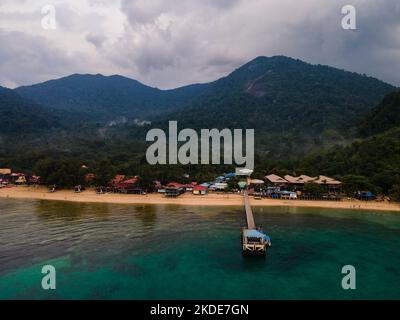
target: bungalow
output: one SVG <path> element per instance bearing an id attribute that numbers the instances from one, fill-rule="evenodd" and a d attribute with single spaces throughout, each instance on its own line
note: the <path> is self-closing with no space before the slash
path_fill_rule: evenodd
<path id="1" fill-rule="evenodd" d="M 4 176 L 8 176 L 11 175 L 12 172 L 11 169 L 7 168 L 0 168 L 0 177 L 4 178 Z"/>
<path id="2" fill-rule="evenodd" d="M 116 175 L 110 182 L 110 183 L 113 187 L 117 187 L 119 184 L 120 183 L 125 179 L 125 175 Z"/>
<path id="3" fill-rule="evenodd" d="M 326 187 L 324 188 L 328 189 L 328 192 L 337 192 L 341 190 L 342 182 L 326 176 L 321 175 L 317 178 L 312 182 Z"/>
<path id="4" fill-rule="evenodd" d="M 26 184 L 27 182 L 25 175 L 21 175 L 15 180 L 15 184 L 22 185 L 22 184 Z"/>
<path id="5" fill-rule="evenodd" d="M 26 183 L 26 181 L 25 174 L 21 173 L 12 173 L 10 176 L 10 182 L 13 184 L 21 184 Z"/>
<path id="6" fill-rule="evenodd" d="M 255 179 L 251 179 L 250 182 L 251 185 L 264 185 L 264 181 L 263 180 Z"/>
<path id="7" fill-rule="evenodd" d="M 0 185 L 6 185 L 10 182 L 11 170 L 12 169 L 4 168 L 0 168 Z"/>
<path id="8" fill-rule="evenodd" d="M 146 192 L 139 187 L 134 185 L 138 182 L 138 179 L 136 178 L 131 178 L 133 179 L 128 179 L 123 181 L 119 183 L 117 187 L 119 191 L 120 192 L 126 194 L 143 194 Z"/>
<path id="9" fill-rule="evenodd" d="M 168 197 L 177 197 L 181 195 L 185 192 L 183 187 L 167 187 L 165 190 L 165 196 Z"/>
<path id="10" fill-rule="evenodd" d="M 180 183 L 176 182 L 171 182 L 167 184 L 167 187 L 170 188 L 183 188 L 184 185 Z"/>
<path id="11" fill-rule="evenodd" d="M 273 187 L 277 187 L 282 188 L 280 187 L 285 187 L 288 185 L 288 181 L 283 178 L 279 176 L 274 174 L 270 174 L 265 177 L 265 179 L 269 185 Z"/>
<path id="12" fill-rule="evenodd" d="M 208 182 L 200 184 L 200 186 L 202 186 L 208 188 L 213 184 L 211 183 L 206 183 Z"/>
<path id="13" fill-rule="evenodd" d="M 207 195 L 208 191 L 208 188 L 200 185 L 198 185 L 193 187 L 193 191 L 192 191 L 194 195 Z"/>
<path id="14" fill-rule="evenodd" d="M 123 181 L 119 183 L 119 187 L 125 188 L 127 187 L 131 187 L 137 183 L 138 179 L 136 178 L 131 178 L 133 179 L 128 179 Z"/>
<path id="15" fill-rule="evenodd" d="M 194 182 L 187 184 L 183 184 L 175 182 L 171 182 L 167 184 L 168 189 L 169 188 L 181 188 L 186 192 L 191 192 L 193 191 L 193 187 L 198 183 Z"/>
<path id="16" fill-rule="evenodd" d="M 227 189 L 228 185 L 227 183 L 219 182 L 218 182 L 213 185 L 215 189 L 215 190 L 219 191 L 223 191 L 223 190 Z"/>
<path id="17" fill-rule="evenodd" d="M 197 182 L 193 182 L 188 184 L 183 185 L 184 188 L 186 192 L 192 192 L 194 188 L 197 184 Z"/>
<path id="18" fill-rule="evenodd" d="M 290 183 L 288 184 L 299 185 L 303 185 L 306 183 L 312 182 L 317 178 L 313 177 L 310 177 L 306 175 L 301 175 L 298 177 L 294 177 L 290 175 L 285 175 L 284 178 Z"/>
<path id="19" fill-rule="evenodd" d="M 290 185 L 296 190 L 301 189 L 299 190 L 303 189 L 305 184 L 313 182 L 316 178 L 310 177 L 306 175 L 301 175 L 298 177 L 294 177 L 290 175 L 286 175 L 285 174 L 284 179 L 288 181 L 289 185 Z"/>

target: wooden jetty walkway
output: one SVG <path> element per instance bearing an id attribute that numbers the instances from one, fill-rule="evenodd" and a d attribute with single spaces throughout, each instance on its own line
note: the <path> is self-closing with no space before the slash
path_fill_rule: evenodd
<path id="1" fill-rule="evenodd" d="M 247 228 L 243 228 L 242 233 L 242 246 L 243 254 L 258 255 L 265 255 L 267 247 L 271 246 L 271 242 L 269 237 L 259 228 L 256 228 L 254 219 L 252 209 L 250 205 L 249 198 L 247 190 L 244 190 L 243 197 L 244 195 L 244 202 L 247 224 Z"/>
<path id="2" fill-rule="evenodd" d="M 246 215 L 247 223 L 247 228 L 250 229 L 254 229 L 256 228 L 254 219 L 252 209 L 250 205 L 249 198 L 247 190 L 245 190 L 244 193 L 244 202 Z"/>

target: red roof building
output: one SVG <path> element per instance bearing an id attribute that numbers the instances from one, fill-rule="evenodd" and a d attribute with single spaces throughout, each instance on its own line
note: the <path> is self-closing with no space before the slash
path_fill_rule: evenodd
<path id="1" fill-rule="evenodd" d="M 193 194 L 198 195 L 206 195 L 208 192 L 208 188 L 200 185 L 197 185 L 193 187 Z"/>
<path id="2" fill-rule="evenodd" d="M 181 188 L 185 187 L 185 185 L 180 183 L 175 182 L 171 182 L 167 184 L 167 187 L 174 188 Z"/>

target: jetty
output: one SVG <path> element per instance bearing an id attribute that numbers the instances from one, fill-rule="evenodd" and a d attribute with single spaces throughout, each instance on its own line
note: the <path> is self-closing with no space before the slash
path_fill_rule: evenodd
<path id="1" fill-rule="evenodd" d="M 269 237 L 263 232 L 261 228 L 256 228 L 256 227 L 252 210 L 249 200 L 249 198 L 247 190 L 244 190 L 243 196 L 244 198 L 244 204 L 247 224 L 247 228 L 243 228 L 242 233 L 242 246 L 243 254 L 256 255 L 265 255 L 267 248 L 271 246 L 271 242 Z"/>
<path id="2" fill-rule="evenodd" d="M 256 228 L 254 219 L 252 209 L 250 205 L 247 189 L 244 192 L 244 203 L 246 216 L 247 224 L 247 228 L 250 229 L 254 229 Z"/>

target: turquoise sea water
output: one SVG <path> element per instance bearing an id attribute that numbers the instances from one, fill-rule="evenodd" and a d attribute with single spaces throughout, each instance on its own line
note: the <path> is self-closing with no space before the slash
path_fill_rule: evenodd
<path id="1" fill-rule="evenodd" d="M 400 214 L 330 209 L 270 207 L 254 208 L 256 224 L 261 224 L 271 237 L 273 245 L 265 258 L 243 257 L 241 253 L 240 231 L 245 222 L 242 207 L 186 207 L 162 205 L 155 206 L 92 204 L 6 199 L 0 201 L 0 299 L 400 299 Z M 57 271 L 57 290 L 44 291 L 41 287 L 41 267 L 48 264 L 54 265 Z M 357 271 L 357 289 L 344 291 L 341 286 L 343 265 L 353 265 Z"/>

